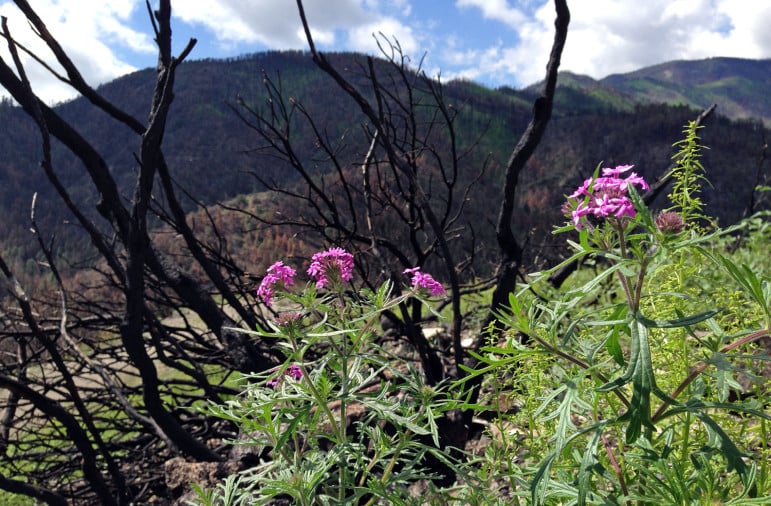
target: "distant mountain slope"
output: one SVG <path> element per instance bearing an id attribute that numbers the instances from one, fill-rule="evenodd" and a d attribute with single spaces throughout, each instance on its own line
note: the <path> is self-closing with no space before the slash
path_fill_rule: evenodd
<path id="1" fill-rule="evenodd" d="M 259 53 L 226 60 L 204 60 L 184 62 L 176 74 L 173 102 L 163 142 L 165 156 L 187 210 L 264 190 L 257 177 L 289 186 L 298 176 L 286 163 L 265 147 L 270 144 L 238 117 L 239 113 L 251 118 L 244 106 L 260 111 L 289 109 L 293 148 L 302 162 L 320 172 L 332 166 L 316 144 L 313 130 L 291 103 L 301 104 L 304 112 L 314 119 L 316 128 L 330 139 L 344 139 L 345 154 L 339 160 L 345 167 L 360 163 L 369 145 L 364 137 L 364 119 L 356 104 L 313 63 L 308 53 L 297 51 Z M 14 127 L 0 129 L 0 214 L 0 250 L 26 256 L 37 248 L 29 235 L 30 201 L 37 192 L 37 217 L 44 230 L 54 234 L 69 217 L 39 167 L 41 139 L 33 121 L 22 111 L 6 101 L 0 103 L 0 124 Z M 507 96 L 471 83 L 454 82 L 444 87 L 446 102 L 463 111 L 458 127 L 467 139 L 476 139 L 484 128 L 501 133 L 501 137 L 480 140 L 480 153 L 497 151 L 502 137 L 507 139 L 526 125 L 530 103 L 518 97 Z M 141 139 L 81 97 L 54 107 L 57 113 L 71 122 L 103 155 L 125 199 L 130 199 L 137 170 L 136 155 Z M 100 86 L 98 92 L 143 122 L 147 116 L 155 80 L 155 69 L 144 69 Z M 93 214 L 97 198 L 90 177 L 76 158 L 57 143 L 53 143 L 54 170 L 80 207 Z M 366 64 L 363 55 L 346 53 L 326 55 L 359 88 L 367 94 Z M 281 105 L 269 102 L 264 80 L 267 75 L 286 101 Z M 386 62 L 377 59 L 374 65 L 381 79 L 398 81 Z M 57 234 L 61 250 L 78 250 L 79 243 L 66 234 Z M 483 163 L 484 153 L 476 158 L 466 158 L 468 164 Z"/>
<path id="2" fill-rule="evenodd" d="M 638 70 L 634 72 L 609 76 L 601 80 L 601 83 L 628 95 L 639 101 L 652 102 L 680 103 L 700 108 L 706 107 L 713 103 L 718 104 L 718 111 L 727 116 L 735 119 L 762 118 L 767 125 L 771 124 L 771 59 L 761 60 L 751 60 L 735 58 L 711 58 L 697 61 L 674 61 Z"/>
<path id="3" fill-rule="evenodd" d="M 717 103 L 717 112 L 733 119 L 761 119 L 767 126 L 771 126 L 771 59 L 758 60 L 718 57 L 691 61 L 673 61 L 622 74 L 614 74 L 599 80 L 566 72 L 561 73 L 559 83 L 566 95 L 575 94 L 577 90 L 583 95 L 613 103 L 616 107 L 627 108 L 636 103 L 663 103 L 675 105 L 684 105 L 698 109 L 703 109 Z"/>
<path id="4" fill-rule="evenodd" d="M 749 115 L 768 109 L 769 62 L 721 59 L 711 62 L 677 62 L 599 81 L 569 73 L 561 73 L 553 118 L 544 139 L 521 177 L 518 192 L 521 209 L 514 225 L 519 235 L 533 237 L 533 243 L 550 240 L 546 231 L 561 219 L 559 200 L 600 164 L 634 163 L 642 176 L 655 179 L 670 162 L 673 142 L 680 139 L 683 125 L 699 113 L 684 106 L 650 104 L 667 89 L 673 101 L 702 108 L 701 104 L 717 102 L 721 113 L 729 115 L 728 100 L 742 104 Z M 254 175 L 292 185 L 293 170 L 266 149 L 266 142 L 237 117 L 240 99 L 255 109 L 267 110 L 280 105 L 268 102 L 263 79 L 263 70 L 283 92 L 287 105 L 290 98 L 303 106 L 329 139 L 340 139 L 343 167 L 359 164 L 368 147 L 362 127 L 365 121 L 354 103 L 302 52 L 267 52 L 229 60 L 190 61 L 180 66 L 163 149 L 176 184 L 191 196 L 186 209 L 192 210 L 196 203 L 213 204 L 264 190 Z M 470 82 L 458 81 L 444 84 L 443 97 L 459 114 L 457 126 L 462 151 L 475 146 L 474 155 L 462 158 L 461 176 L 476 178 L 482 166 L 490 167 L 468 197 L 469 219 L 477 224 L 480 244 L 488 241 L 494 251 L 494 222 L 506 160 L 530 118 L 534 90 L 489 89 Z M 31 195 L 37 191 L 38 219 L 47 235 L 56 233 L 60 249 L 82 252 L 82 242 L 71 238 L 72 226 L 62 226 L 69 219 L 38 166 L 40 136 L 31 120 L 19 109 L 4 101 L 0 106 L 0 131 L 0 251 L 24 260 L 37 250 L 28 232 Z M 727 225 L 740 217 L 764 167 L 757 165 L 767 130 L 717 117 L 702 131 L 705 144 L 710 147 L 703 160 L 714 188 L 704 189 L 709 211 Z M 83 98 L 56 107 L 60 115 L 73 120 L 81 134 L 106 154 L 106 160 L 128 200 L 136 172 L 137 136 L 93 107 Z M 99 92 L 141 120 L 147 116 L 155 71 L 148 68 L 101 86 Z M 93 212 L 96 199 L 87 173 L 71 154 L 54 144 L 54 169 L 80 206 Z M 331 167 L 319 151 L 309 127 L 294 112 L 292 134 L 298 156 L 321 174 Z M 362 55 L 340 54 L 329 56 L 365 94 L 369 88 L 362 76 Z M 734 93 L 727 83 L 739 83 L 745 94 Z M 384 77 L 388 66 L 377 61 L 378 72 Z M 263 203 L 267 199 L 243 199 Z"/>

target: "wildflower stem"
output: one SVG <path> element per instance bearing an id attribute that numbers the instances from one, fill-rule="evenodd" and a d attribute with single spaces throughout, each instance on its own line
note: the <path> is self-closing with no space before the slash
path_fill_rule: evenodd
<path id="1" fill-rule="evenodd" d="M 606 435 L 603 433 L 601 437 L 602 442 L 609 460 L 619 481 L 620 486 L 623 492 L 624 496 L 628 496 L 629 492 L 627 486 L 625 482 L 624 475 L 620 466 L 613 452 L 612 447 L 608 440 Z"/>
<path id="2" fill-rule="evenodd" d="M 616 271 L 623 289 L 629 305 L 634 311 L 637 306 L 633 292 L 631 289 L 631 282 L 628 276 L 626 276 L 621 269 Z M 613 220 L 612 225 L 618 234 L 619 249 L 619 253 L 622 261 L 626 260 L 628 255 L 626 247 L 626 241 L 624 233 L 624 227 L 620 220 Z"/>
<path id="3" fill-rule="evenodd" d="M 645 277 L 649 260 L 649 258 L 645 257 L 640 260 L 640 267 L 635 284 L 633 298 L 630 302 L 630 308 L 635 314 L 639 310 L 639 306 L 641 298 L 643 284 Z"/>
<path id="4" fill-rule="evenodd" d="M 347 443 L 347 401 L 349 386 L 348 361 L 348 332 L 341 334 L 341 340 L 340 344 L 341 350 L 339 356 L 341 364 L 340 417 L 340 422 L 337 429 L 337 444 L 343 444 Z M 345 498 L 346 490 L 345 486 L 348 480 L 346 479 L 347 467 L 343 460 L 338 467 L 338 475 L 339 481 L 338 494 L 338 498 L 342 503 Z M 338 290 L 337 294 L 341 321 L 346 322 L 347 307 L 342 290 Z"/>
<path id="5" fill-rule="evenodd" d="M 322 410 L 330 422 L 333 432 L 338 435 L 340 434 L 340 428 L 332 412 L 329 407 L 327 400 L 321 396 L 318 390 L 313 383 L 304 365 L 301 363 L 299 366 L 302 372 L 303 378 L 317 404 Z"/>
<path id="6" fill-rule="evenodd" d="M 410 429 L 404 429 L 404 436 L 401 440 L 397 448 L 386 466 L 380 479 L 381 483 L 386 483 L 394 469 L 404 447 L 412 432 Z M 375 501 L 376 497 L 372 496 L 365 506 L 371 506 Z"/>
<path id="7" fill-rule="evenodd" d="M 588 371 L 602 383 L 608 383 L 609 379 L 601 373 L 593 369 L 590 365 L 578 358 L 551 345 L 540 337 L 533 335 L 528 336 L 548 350 L 548 351 L 569 361 Z M 619 388 L 612 391 L 627 409 L 630 407 L 630 403 Z"/>
<path id="8" fill-rule="evenodd" d="M 771 328 L 767 328 L 756 331 L 725 346 L 720 351 L 720 353 L 725 353 L 746 344 L 752 342 L 765 336 L 771 336 Z M 691 372 L 669 396 L 672 399 L 676 399 L 685 389 L 692 382 L 708 367 L 709 363 L 705 361 L 698 366 L 691 371 Z M 666 408 L 669 404 L 665 399 L 662 404 L 651 418 L 654 422 L 663 415 Z"/>

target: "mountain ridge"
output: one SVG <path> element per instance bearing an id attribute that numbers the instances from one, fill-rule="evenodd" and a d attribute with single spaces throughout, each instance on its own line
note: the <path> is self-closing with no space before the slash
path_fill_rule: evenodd
<path id="1" fill-rule="evenodd" d="M 362 127 L 365 121 L 355 104 L 313 64 L 306 52 L 295 51 L 259 53 L 226 60 L 200 60 L 182 63 L 178 70 L 175 93 L 164 139 L 164 155 L 182 194 L 188 192 L 187 211 L 265 190 L 255 176 L 291 185 L 291 168 L 265 152 L 265 143 L 237 114 L 246 112 L 243 105 L 265 112 L 280 104 L 267 96 L 266 85 L 281 91 L 284 107 L 299 103 L 317 122 L 316 127 L 332 139 L 343 139 L 348 151 L 341 160 L 347 168 L 361 162 L 368 146 Z M 700 112 L 682 105 L 674 106 L 639 101 L 601 81 L 563 71 L 560 78 L 552 120 L 521 181 L 518 191 L 521 211 L 514 226 L 521 235 L 546 230 L 560 219 L 558 200 L 595 169 L 597 164 L 634 164 L 644 177 L 657 178 L 671 161 L 673 143 L 680 139 L 683 125 Z M 489 169 L 472 198 L 472 221 L 480 226 L 494 222 L 490 215 L 490 195 L 499 195 L 503 168 L 512 148 L 529 121 L 535 90 L 490 89 L 472 82 L 452 81 L 443 84 L 443 98 L 459 114 L 458 131 L 470 146 L 478 141 L 478 156 L 464 159 L 463 171 L 472 174 L 489 161 Z M 38 218 L 45 232 L 58 233 L 62 250 L 78 251 L 79 242 L 60 232 L 68 219 L 41 174 L 35 171 L 39 160 L 38 131 L 20 109 L 7 103 L 0 104 L 0 124 L 14 125 L 0 133 L 0 209 L 5 218 L 0 224 L 0 250 L 27 259 L 35 249 L 28 235 L 29 204 L 34 191 L 38 193 Z M 705 189 L 705 197 L 722 223 L 731 223 L 743 215 L 746 194 L 754 185 L 759 150 L 766 133 L 755 124 L 735 123 L 717 116 L 703 133 L 706 145 L 714 148 L 705 153 L 704 165 L 720 167 L 712 182 L 721 190 Z M 125 198 L 130 200 L 139 141 L 135 135 L 81 98 L 58 105 L 54 110 L 77 125 L 78 130 L 100 151 L 121 186 Z M 98 87 L 98 92 L 137 118 L 146 117 L 155 77 L 155 69 L 144 69 Z M 73 155 L 54 143 L 54 168 L 80 206 L 93 212 L 96 201 L 88 176 Z M 319 175 L 329 168 L 318 152 L 309 125 L 299 122 L 292 129 L 298 156 Z M 327 55 L 361 90 L 367 90 L 362 54 L 343 53 Z M 387 75 L 388 65 L 380 59 L 375 64 L 384 79 Z M 495 241 L 486 230 L 479 240 Z"/>
<path id="2" fill-rule="evenodd" d="M 771 59 L 748 59 L 729 57 L 714 57 L 698 60 L 674 60 L 623 73 L 615 73 L 599 79 L 566 71 L 561 72 L 558 81 L 558 88 L 575 88 L 595 97 L 599 93 L 617 93 L 619 103 L 631 108 L 635 103 L 662 103 L 687 106 L 702 109 L 717 103 L 717 112 L 732 119 L 743 120 L 760 119 L 767 127 L 771 125 L 771 96 L 768 92 L 771 87 Z M 537 83 L 524 89 L 531 92 L 535 91 L 541 83 Z"/>

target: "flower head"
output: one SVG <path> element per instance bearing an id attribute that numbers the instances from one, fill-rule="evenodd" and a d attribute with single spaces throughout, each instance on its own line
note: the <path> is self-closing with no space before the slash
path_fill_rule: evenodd
<path id="1" fill-rule="evenodd" d="M 291 328 L 301 322 L 303 315 L 301 312 L 286 312 L 278 315 L 277 321 L 276 322 L 279 326 L 284 327 Z"/>
<path id="2" fill-rule="evenodd" d="M 403 271 L 404 274 L 411 275 L 411 282 L 413 289 L 427 289 L 432 296 L 439 296 L 444 295 L 446 291 L 442 284 L 435 280 L 431 275 L 420 272 L 420 267 L 413 267 L 415 268 L 410 268 Z"/>
<path id="3" fill-rule="evenodd" d="M 354 263 L 352 254 L 341 248 L 332 248 L 328 250 L 314 254 L 312 258 L 312 262 L 306 273 L 316 279 L 316 288 L 321 289 L 328 285 L 335 285 L 341 282 L 346 282 L 351 280 L 353 276 Z"/>
<path id="4" fill-rule="evenodd" d="M 628 196 L 629 185 L 636 185 L 647 190 L 649 186 L 642 177 L 633 172 L 624 178 L 620 176 L 631 169 L 634 165 L 621 165 L 614 168 L 602 168 L 602 176 L 585 180 L 583 184 L 569 196 L 567 205 L 562 208 L 565 212 L 570 214 L 576 228 L 582 228 L 585 216 L 590 215 L 602 218 L 606 218 L 612 216 L 618 218 L 626 217 L 633 218 L 636 214 L 634 207 Z"/>
<path id="5" fill-rule="evenodd" d="M 257 290 L 257 294 L 264 302 L 267 306 L 271 306 L 273 294 L 278 290 L 282 290 L 286 287 L 294 284 L 294 277 L 296 273 L 295 269 L 286 265 L 281 261 L 277 261 L 267 269 L 267 274 L 261 282 Z"/>
<path id="6" fill-rule="evenodd" d="M 675 212 L 662 212 L 656 216 L 655 223 L 658 229 L 662 232 L 675 234 L 681 232 L 685 227 L 685 223 L 682 216 Z"/>
<path id="7" fill-rule="evenodd" d="M 266 382 L 266 386 L 271 388 L 275 388 L 280 382 L 283 378 L 287 376 L 295 381 L 299 381 L 303 376 L 302 369 L 297 365 L 290 365 L 284 370 L 282 374 L 275 376 L 271 379 Z"/>

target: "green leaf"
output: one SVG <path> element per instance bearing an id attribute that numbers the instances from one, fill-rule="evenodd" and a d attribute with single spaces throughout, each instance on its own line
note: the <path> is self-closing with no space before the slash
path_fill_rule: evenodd
<path id="1" fill-rule="evenodd" d="M 602 466 L 596 454 L 602 431 L 602 426 L 591 436 L 584 450 L 580 464 L 578 475 L 578 497 L 577 501 L 578 505 L 585 505 L 590 486 L 591 477 L 593 472 L 598 469 L 602 470 Z"/>
<path id="2" fill-rule="evenodd" d="M 623 353 L 619 340 L 619 333 L 617 328 L 614 328 L 610 333 L 605 343 L 606 350 L 618 365 L 623 367 L 625 364 Z"/>
<path id="3" fill-rule="evenodd" d="M 698 250 L 705 256 L 722 266 L 740 285 L 756 303 L 760 306 L 767 318 L 771 319 L 771 290 L 766 279 L 762 281 L 747 265 L 738 266 L 728 258 L 718 253 L 711 252 L 699 246 Z"/>
<path id="4" fill-rule="evenodd" d="M 591 353 L 588 357 L 589 362 L 595 362 L 594 355 L 603 347 L 619 366 L 624 367 L 626 364 L 620 344 L 619 333 L 621 326 L 628 326 L 629 320 L 627 317 L 628 305 L 619 303 L 608 317 L 608 319 L 603 321 L 586 322 L 586 326 L 599 325 L 611 327 L 606 336 Z"/>
<path id="5" fill-rule="evenodd" d="M 557 456 L 557 450 L 548 455 L 541 463 L 530 484 L 531 492 L 532 504 L 535 505 L 543 504 L 549 479 L 549 472 L 552 464 Z M 540 483 L 545 479 L 547 480 L 543 483 Z"/>
<path id="6" fill-rule="evenodd" d="M 616 263 L 604 271 L 598 274 L 589 281 L 582 286 L 577 288 L 572 289 L 567 292 L 569 294 L 578 292 L 583 293 L 588 293 L 592 291 L 595 287 L 603 282 L 606 278 L 610 276 L 616 271 L 623 268 L 625 264 L 623 263 Z"/>
<path id="7" fill-rule="evenodd" d="M 626 370 L 622 376 L 597 388 L 601 392 L 609 392 L 632 381 L 633 393 L 628 410 L 617 419 L 621 422 L 628 422 L 626 433 L 626 441 L 630 444 L 636 441 L 641 434 L 643 426 L 655 431 L 655 427 L 651 418 L 651 408 L 650 393 L 655 390 L 659 396 L 660 392 L 656 386 L 647 333 L 647 329 L 640 321 L 634 320 L 630 323 L 631 339 L 630 356 Z"/>
<path id="8" fill-rule="evenodd" d="M 762 405 L 758 408 L 753 406 L 750 401 L 742 403 L 731 402 L 725 403 L 702 403 L 702 409 L 721 409 L 735 413 L 742 413 L 766 420 L 771 422 L 771 415 L 763 410 Z"/>
<path id="9" fill-rule="evenodd" d="M 686 412 L 690 412 L 699 419 L 706 428 L 709 436 L 705 449 L 714 449 L 727 460 L 727 471 L 736 471 L 746 488 L 752 487 L 754 470 L 745 463 L 744 459 L 747 455 L 741 452 L 736 445 L 718 423 L 710 417 L 707 411 L 715 409 L 723 409 L 737 412 L 741 412 L 767 420 L 771 420 L 771 416 L 761 410 L 755 409 L 749 406 L 738 403 L 706 403 L 693 399 L 684 404 L 674 407 L 667 411 L 666 416 L 671 416 Z"/>
<path id="10" fill-rule="evenodd" d="M 723 429 L 703 410 L 693 410 L 694 415 L 698 417 L 709 431 L 710 437 L 709 445 L 714 447 L 719 448 L 721 455 L 726 458 L 728 472 L 734 470 L 738 473 L 744 482 L 747 477 L 748 468 L 743 459 L 744 456 Z"/>
<path id="11" fill-rule="evenodd" d="M 373 400 L 362 398 L 358 401 L 367 407 L 369 412 L 377 413 L 379 419 L 390 422 L 396 427 L 402 430 L 406 428 L 419 435 L 428 435 L 431 433 L 429 429 L 416 424 L 412 418 L 398 413 L 399 405 L 388 401 Z"/>
<path id="12" fill-rule="evenodd" d="M 656 230 L 654 220 L 648 208 L 643 199 L 632 185 L 628 185 L 627 194 L 637 212 L 637 216 L 648 230 Z"/>
<path id="13" fill-rule="evenodd" d="M 654 320 L 647 318 L 638 312 L 636 319 L 646 327 L 649 328 L 675 328 L 684 327 L 696 324 L 711 318 L 723 310 L 717 309 L 719 310 L 711 310 L 685 317 L 669 320 Z"/>
<path id="14" fill-rule="evenodd" d="M 739 392 L 743 389 L 734 376 L 734 373 L 740 374 L 744 371 L 730 362 L 724 353 L 716 352 L 706 361 L 715 367 L 715 372 L 711 374 L 716 380 L 716 387 L 719 401 L 724 402 L 729 398 L 731 390 Z"/>

